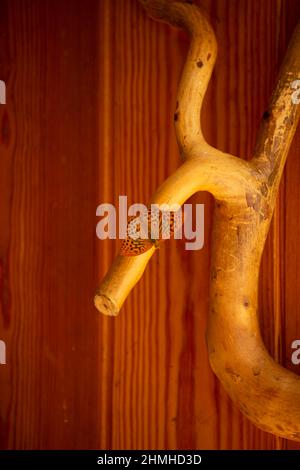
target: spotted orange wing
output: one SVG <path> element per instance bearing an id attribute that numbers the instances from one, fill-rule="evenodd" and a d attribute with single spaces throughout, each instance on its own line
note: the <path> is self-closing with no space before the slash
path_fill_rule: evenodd
<path id="1" fill-rule="evenodd" d="M 125 256 L 136 256 L 144 253 L 153 247 L 154 243 L 148 236 L 150 223 L 151 219 L 151 211 L 148 210 L 147 218 L 144 221 L 141 217 L 141 226 L 139 231 L 149 238 L 133 238 L 133 232 L 131 222 L 137 218 L 135 217 L 130 217 L 128 221 L 127 230 L 127 237 L 122 243 L 120 251 L 120 255 Z"/>

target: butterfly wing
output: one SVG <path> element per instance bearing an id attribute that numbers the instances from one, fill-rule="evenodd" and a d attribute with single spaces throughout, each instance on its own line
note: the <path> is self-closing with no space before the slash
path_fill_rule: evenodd
<path id="1" fill-rule="evenodd" d="M 143 239 L 139 238 L 134 240 L 128 237 L 127 239 L 123 241 L 120 251 L 120 255 L 125 256 L 136 256 L 144 253 L 153 247 L 153 243 L 148 239 Z"/>
<path id="2" fill-rule="evenodd" d="M 127 237 L 123 242 L 119 253 L 123 256 L 136 256 L 144 253 L 154 246 L 158 249 L 159 241 L 167 239 L 172 237 L 177 229 L 183 225 L 183 214 L 180 215 L 179 224 L 177 221 L 177 213 L 173 211 L 169 212 L 169 217 L 163 217 L 162 210 L 159 213 L 151 212 L 151 208 L 149 208 L 147 218 L 141 217 L 138 222 L 139 226 L 140 234 L 142 234 L 143 238 L 133 238 L 137 228 L 136 221 L 137 217 L 130 217 L 128 221 L 127 232 Z M 156 235 L 152 240 L 151 235 L 151 224 L 156 227 Z M 134 221 L 134 224 L 130 223 Z M 148 234 L 148 238 L 144 238 L 147 236 Z"/>

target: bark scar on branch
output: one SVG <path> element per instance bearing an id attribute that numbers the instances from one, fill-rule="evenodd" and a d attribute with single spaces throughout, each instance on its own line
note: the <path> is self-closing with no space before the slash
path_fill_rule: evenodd
<path id="1" fill-rule="evenodd" d="M 160 204 L 182 204 L 193 194 L 199 191 L 209 191 L 217 200 L 214 216 L 212 243 L 210 291 L 210 310 L 207 339 L 211 366 L 232 399 L 246 416 L 260 428 L 284 438 L 300 441 L 300 377 L 285 369 L 275 362 L 268 353 L 261 338 L 257 314 L 258 281 L 261 258 L 272 216 L 281 176 L 289 150 L 300 116 L 300 106 L 292 102 L 292 82 L 300 79 L 300 23 L 296 27 L 279 74 L 278 81 L 268 107 L 263 116 L 252 161 L 248 162 L 215 149 L 206 143 L 201 130 L 200 119 L 201 107 L 217 55 L 217 45 L 214 33 L 202 10 L 191 2 L 162 0 L 139 0 L 153 18 L 184 28 L 191 36 L 191 45 L 178 89 L 177 105 L 174 116 L 177 141 L 184 163 L 158 188 L 151 201 Z M 95 296 L 95 304 L 100 313 L 117 316 L 124 301 L 141 277 L 155 250 L 154 248 L 141 255 L 132 257 L 117 256 Z"/>

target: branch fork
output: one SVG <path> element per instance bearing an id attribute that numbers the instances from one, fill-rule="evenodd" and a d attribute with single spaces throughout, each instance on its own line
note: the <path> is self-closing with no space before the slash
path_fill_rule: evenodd
<path id="1" fill-rule="evenodd" d="M 246 416 L 260 428 L 284 438 L 300 441 L 300 377 L 280 366 L 269 355 L 261 338 L 257 316 L 258 302 L 258 281 L 261 258 L 274 209 L 278 188 L 287 156 L 300 116 L 300 107 L 292 101 L 293 90 L 292 83 L 300 79 L 300 24 L 296 27 L 279 74 L 278 80 L 267 110 L 263 116 L 252 160 L 248 162 L 214 148 L 206 142 L 201 131 L 200 116 L 203 100 L 217 56 L 217 42 L 213 31 L 203 11 L 191 2 L 162 0 L 139 0 L 153 18 L 184 28 L 191 36 L 191 44 L 179 86 L 174 120 L 178 146 L 184 162 L 156 191 L 151 202 L 158 204 L 183 204 L 190 196 L 199 191 L 209 191 L 216 199 L 213 227 L 210 288 L 210 311 L 207 335 L 207 341 L 211 366 L 232 399 Z M 104 279 L 95 296 L 95 306 L 103 314 L 116 316 L 130 292 L 139 280 L 155 250 L 154 246 L 144 254 L 132 257 L 118 255 Z"/>

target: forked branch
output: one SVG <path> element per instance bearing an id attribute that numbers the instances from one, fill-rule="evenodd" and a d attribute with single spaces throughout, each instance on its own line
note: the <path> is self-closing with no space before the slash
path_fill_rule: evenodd
<path id="1" fill-rule="evenodd" d="M 207 338 L 211 366 L 230 396 L 248 418 L 261 428 L 283 437 L 300 441 L 300 377 L 278 365 L 269 355 L 261 339 L 257 315 L 258 280 L 261 257 L 273 212 L 279 184 L 285 162 L 300 116 L 300 107 L 292 101 L 292 82 L 300 78 L 300 24 L 296 28 L 279 75 L 276 87 L 267 110 L 264 114 L 253 158 L 249 163 L 213 148 L 205 142 L 200 125 L 200 115 L 203 98 L 209 82 L 216 57 L 216 42 L 214 34 L 202 10 L 189 2 L 161 0 L 141 0 L 142 4 L 153 17 L 184 28 L 191 35 L 191 45 L 179 87 L 175 121 L 177 139 L 182 156 L 186 161 L 162 185 L 156 192 L 151 201 L 160 204 L 182 204 L 193 194 L 201 190 L 209 191 L 216 198 L 213 233 L 211 269 L 210 310 Z M 117 315 L 124 301 L 141 276 L 155 250 L 154 248 L 141 255 L 130 257 L 118 256 L 103 281 L 95 297 L 95 305 L 100 312 L 109 315 Z"/>

